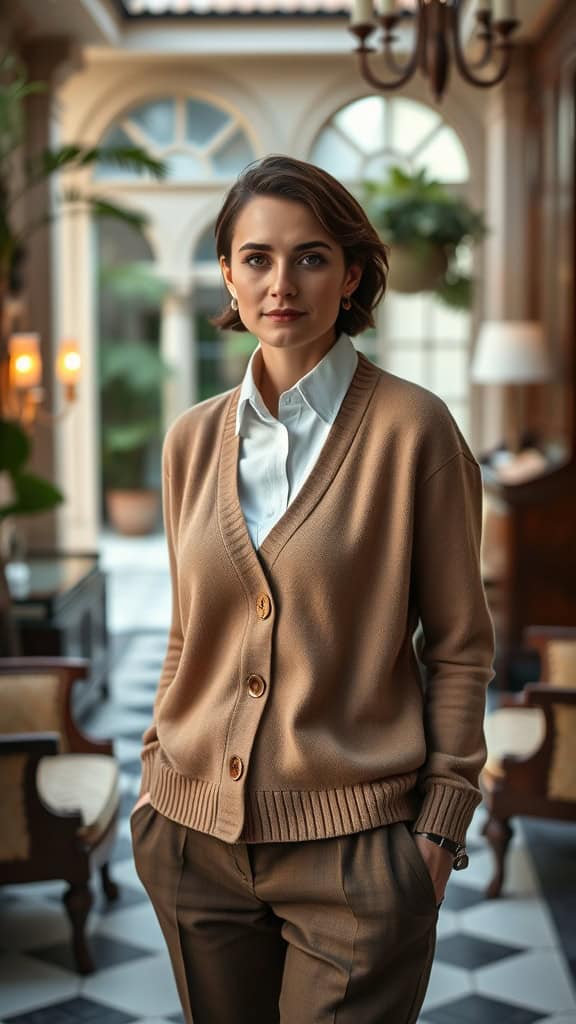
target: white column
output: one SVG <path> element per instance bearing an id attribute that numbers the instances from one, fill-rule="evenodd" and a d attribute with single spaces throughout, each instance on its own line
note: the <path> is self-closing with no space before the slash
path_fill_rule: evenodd
<path id="1" fill-rule="evenodd" d="M 56 443 L 57 483 L 64 493 L 65 501 L 58 513 L 58 537 L 60 550 L 97 550 L 100 521 L 99 501 L 100 483 L 99 423 L 100 419 L 93 258 L 94 253 L 91 217 L 87 211 L 78 211 L 72 216 L 64 216 L 59 223 L 56 250 L 58 254 L 59 278 L 57 283 L 58 335 L 77 338 L 81 359 L 81 371 L 76 402 L 56 428 Z"/>
<path id="2" fill-rule="evenodd" d="M 172 369 L 172 373 L 164 385 L 163 419 L 165 430 L 180 413 L 184 411 L 197 400 L 198 388 L 197 353 L 192 321 L 189 288 L 173 288 L 165 298 L 162 306 L 161 325 L 161 354 Z"/>
<path id="3" fill-rule="evenodd" d="M 488 91 L 486 121 L 486 170 L 485 213 L 489 231 L 485 244 L 484 319 L 529 319 L 531 314 L 528 304 L 529 258 L 528 245 L 530 167 L 530 153 L 528 149 L 528 96 L 524 53 L 516 52 L 511 70 L 501 86 Z M 479 450 L 488 450 L 504 438 L 506 429 L 506 406 L 513 397 L 498 387 L 482 386 L 483 427 Z"/>

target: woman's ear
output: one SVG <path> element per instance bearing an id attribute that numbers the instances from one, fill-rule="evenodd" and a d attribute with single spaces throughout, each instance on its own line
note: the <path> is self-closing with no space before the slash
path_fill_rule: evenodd
<path id="1" fill-rule="evenodd" d="M 363 267 L 357 264 L 352 264 L 347 269 L 345 279 L 346 294 L 351 295 L 359 285 L 362 277 Z"/>
<path id="2" fill-rule="evenodd" d="M 225 256 L 220 256 L 219 261 L 220 267 L 225 285 L 232 296 L 236 297 L 232 279 L 231 270 Z"/>

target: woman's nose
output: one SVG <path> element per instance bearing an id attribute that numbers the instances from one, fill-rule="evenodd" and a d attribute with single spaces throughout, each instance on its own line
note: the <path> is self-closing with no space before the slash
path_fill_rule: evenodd
<path id="1" fill-rule="evenodd" d="M 291 295 L 295 293 L 296 287 L 294 279 L 289 266 L 282 264 L 278 264 L 275 268 L 272 280 L 272 285 L 271 292 L 273 296 Z"/>

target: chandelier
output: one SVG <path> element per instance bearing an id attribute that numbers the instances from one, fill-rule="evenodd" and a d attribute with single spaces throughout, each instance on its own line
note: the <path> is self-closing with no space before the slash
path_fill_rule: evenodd
<path id="1" fill-rule="evenodd" d="M 465 81 L 480 88 L 492 87 L 503 80 L 510 66 L 513 47 L 511 36 L 520 23 L 515 17 L 514 0 L 477 0 L 475 7 L 475 37 L 481 52 L 471 60 L 466 57 L 462 40 L 463 12 L 467 6 L 463 0 L 376 0 L 377 12 L 374 7 L 374 0 L 352 0 L 350 31 L 357 37 L 359 44 L 355 51 L 358 55 L 361 73 L 365 81 L 378 91 L 398 90 L 420 69 L 429 82 L 435 99 L 440 102 L 446 89 L 452 60 Z M 395 30 L 414 27 L 414 43 L 410 54 L 404 63 L 399 61 L 392 49 L 397 38 Z M 370 55 L 377 51 L 365 43 L 380 24 L 382 29 L 381 50 L 386 77 L 382 78 L 375 74 L 370 64 Z"/>

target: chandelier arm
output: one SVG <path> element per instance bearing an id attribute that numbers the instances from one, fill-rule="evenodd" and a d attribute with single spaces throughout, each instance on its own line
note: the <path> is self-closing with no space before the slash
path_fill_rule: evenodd
<path id="1" fill-rule="evenodd" d="M 406 66 L 405 70 L 394 80 L 386 80 L 378 78 L 372 71 L 369 65 L 369 55 L 375 51 L 368 49 L 362 49 L 360 48 L 355 51 L 358 55 L 360 68 L 363 77 L 365 81 L 376 89 L 384 91 L 398 89 L 408 81 L 415 72 L 418 62 L 413 57 Z"/>
<path id="2" fill-rule="evenodd" d="M 421 16 L 418 21 L 416 32 L 416 37 L 413 51 L 409 59 L 404 66 L 399 65 L 389 50 L 384 49 L 382 54 L 385 64 L 391 67 L 389 61 L 392 60 L 392 68 L 397 74 L 396 80 L 382 80 L 374 74 L 369 64 L 369 54 L 376 52 L 373 48 L 366 47 L 362 39 L 360 45 L 355 51 L 358 55 L 360 70 L 365 81 L 376 89 L 383 91 L 398 89 L 410 80 L 421 62 L 421 56 L 424 45 L 425 34 L 423 21 L 424 13 L 422 0 L 419 0 Z"/>
<path id="3" fill-rule="evenodd" d="M 489 78 L 481 78 L 473 73 L 474 65 L 467 62 L 461 43 L 458 29 L 459 25 L 458 12 L 458 6 L 450 9 L 449 15 L 453 41 L 455 63 L 461 75 L 468 83 L 481 88 L 488 88 L 494 86 L 504 79 L 510 67 L 513 47 L 508 37 L 516 25 L 516 21 L 501 22 L 499 27 L 503 37 L 502 41 L 496 44 L 496 49 L 502 50 L 502 61 L 499 69 Z"/>

